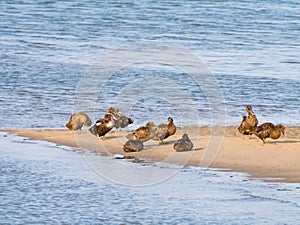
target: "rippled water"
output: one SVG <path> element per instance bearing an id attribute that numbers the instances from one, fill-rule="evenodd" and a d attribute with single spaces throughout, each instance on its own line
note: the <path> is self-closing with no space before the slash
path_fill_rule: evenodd
<path id="1" fill-rule="evenodd" d="M 0 0 L 0 100 L 1 128 L 21 127 L 36 128 L 62 128 L 73 110 L 76 89 L 83 75 L 105 54 L 123 45 L 145 40 L 172 43 L 185 48 L 203 60 L 215 75 L 226 104 L 226 124 L 236 125 L 240 122 L 246 104 L 251 104 L 260 122 L 267 121 L 289 125 L 300 125 L 300 73 L 299 47 L 300 29 L 299 2 L 295 0 L 279 1 L 187 1 L 183 0 L 167 1 L 145 0 L 121 1 L 99 1 L 91 0 L 57 1 L 53 0 L 37 1 Z M 200 170 L 191 168 L 182 170 L 169 180 L 153 186 L 140 188 L 131 188 L 117 185 L 101 178 L 86 163 L 81 153 L 76 153 L 68 149 L 41 142 L 33 142 L 1 133 L 0 153 L 0 224 L 23 224 L 106 224 L 167 224 L 295 224 L 299 219 L 299 184 L 268 184 L 257 181 L 248 182 L 245 175 Z M 139 80 L 148 88 L 143 81 L 147 76 L 172 81 L 183 89 L 194 105 L 188 105 L 188 101 L 181 99 L 188 112 L 195 107 L 197 121 L 192 117 L 182 121 L 173 102 L 168 102 L 168 96 L 159 96 L 159 92 L 152 98 L 142 98 L 128 109 L 120 108 L 135 119 L 136 126 L 150 119 L 160 123 L 171 114 L 179 125 L 188 123 L 211 124 L 211 109 L 204 92 L 192 82 L 189 76 L 171 65 L 162 65 L 158 62 L 155 66 L 145 63 L 141 67 L 129 66 L 116 71 L 97 98 L 93 120 L 98 119 L 110 105 L 121 106 L 117 100 L 125 84 Z M 99 157 L 94 160 L 110 160 L 109 164 L 119 162 Z M 179 96 L 175 90 L 168 95 Z M 152 168 L 160 173 L 163 168 Z M 155 88 L 164 88 L 165 82 Z"/>
<path id="2" fill-rule="evenodd" d="M 0 109 L 2 117 L 0 127 L 43 127 L 62 128 L 72 111 L 76 89 L 83 74 L 104 54 L 122 45 L 141 40 L 152 40 L 176 44 L 185 48 L 202 59 L 216 76 L 225 100 L 227 113 L 226 124 L 235 125 L 240 122 L 246 104 L 252 105 L 260 121 L 280 122 L 289 125 L 300 125 L 299 104 L 300 89 L 299 30 L 299 2 L 294 0 L 284 1 L 188 1 L 181 0 L 171 1 L 129 1 L 125 2 L 111 1 L 4 1 L 0 3 L 0 18 L 1 22 L 0 51 L 1 62 L 0 69 Z M 139 74 L 142 78 L 152 72 L 163 77 L 179 79 L 181 72 L 149 67 L 144 70 L 132 70 L 124 68 L 118 75 L 126 79 L 119 79 L 108 88 L 109 98 L 101 99 L 96 107 L 95 119 L 99 118 L 110 104 L 118 105 L 112 97 L 116 95 L 116 89 L 134 75 Z M 135 111 L 129 112 L 123 109 L 141 123 L 158 115 L 159 122 L 166 118 L 174 107 L 156 99 L 148 99 L 140 107 L 132 106 Z M 191 123 L 211 124 L 210 109 L 205 98 L 194 98 L 202 91 L 188 84 L 182 83 L 182 88 L 190 90 L 187 95 L 195 102 L 199 120 Z"/>
<path id="3" fill-rule="evenodd" d="M 248 181 L 245 175 L 234 173 L 222 173 L 211 170 L 204 171 L 196 168 L 188 168 L 180 170 L 176 175 L 165 181 L 155 185 L 137 188 L 121 186 L 107 181 L 97 174 L 89 167 L 84 158 L 84 153 L 76 153 L 67 148 L 43 142 L 34 141 L 0 133 L 1 144 L 0 151 L 0 182 L 0 224 L 43 224 L 154 224 L 263 224 L 293 224 L 300 219 L 299 215 L 300 203 L 300 184 L 269 184 L 258 181 Z M 102 158 L 102 163 L 119 164 L 118 160 Z M 163 168 L 148 166 L 158 174 L 169 168 Z M 129 167 L 141 167 L 130 163 Z"/>

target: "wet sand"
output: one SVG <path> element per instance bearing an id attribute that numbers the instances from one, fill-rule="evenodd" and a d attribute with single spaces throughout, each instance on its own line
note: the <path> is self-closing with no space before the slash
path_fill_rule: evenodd
<path id="1" fill-rule="evenodd" d="M 52 142 L 60 145 L 64 145 L 74 147 L 74 150 L 91 150 L 103 155 L 111 156 L 115 154 L 121 154 L 138 158 L 146 158 L 155 161 L 173 163 L 185 166 L 201 166 L 201 159 L 207 150 L 207 146 L 211 139 L 211 127 L 194 127 L 196 128 L 178 129 L 176 134 L 165 140 L 165 144 L 159 145 L 157 141 L 152 140 L 144 143 L 144 150 L 139 152 L 127 153 L 123 152 L 122 145 L 128 140 L 124 137 L 128 134 L 128 131 L 113 131 L 107 134 L 106 140 L 100 140 L 96 137 L 91 135 L 89 131 L 85 130 L 78 132 L 73 132 L 68 130 L 50 129 L 2 129 L 0 131 L 18 135 L 34 140 L 42 140 Z M 263 144 L 261 140 L 253 136 L 250 140 L 248 136 L 244 137 L 238 133 L 236 127 L 226 127 L 226 131 L 219 149 L 216 145 L 218 153 L 209 167 L 227 169 L 230 171 L 250 173 L 250 179 L 260 178 L 266 181 L 294 182 L 300 183 L 300 127 L 287 127 L 285 135 L 276 140 L 267 139 L 269 143 Z M 194 144 L 194 151 L 188 152 L 177 152 L 173 149 L 173 145 L 176 140 L 180 138 L 183 132 L 187 132 Z"/>

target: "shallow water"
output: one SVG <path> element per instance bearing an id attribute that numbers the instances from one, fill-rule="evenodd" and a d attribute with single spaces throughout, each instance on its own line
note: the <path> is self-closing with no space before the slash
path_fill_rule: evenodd
<path id="1" fill-rule="evenodd" d="M 280 122 L 289 125 L 300 125 L 299 104 L 300 89 L 299 30 L 299 2 L 294 0 L 282 1 L 186 1 L 182 0 L 170 1 L 140 1 L 120 2 L 83 0 L 67 1 L 4 1 L 0 3 L 0 18 L 1 22 L 0 51 L 1 60 L 0 71 L 0 111 L 3 118 L 0 122 L 0 127 L 26 127 L 35 128 L 40 127 L 61 128 L 73 110 L 76 89 L 82 76 L 102 55 L 122 45 L 142 40 L 151 40 L 176 44 L 187 49 L 204 61 L 216 76 L 226 104 L 226 124 L 237 125 L 245 112 L 245 105 L 251 104 L 260 121 Z M 179 84 L 187 92 L 187 100 L 192 100 L 195 106 L 189 105 L 186 110 L 197 109 L 197 116 L 184 119 L 176 115 L 176 104 L 170 104 L 164 99 L 148 99 L 122 110 L 134 117 L 137 123 L 141 124 L 150 119 L 160 123 L 172 114 L 178 123 L 189 124 L 204 124 L 208 125 L 212 124 L 211 109 L 199 88 L 186 81 Z M 151 74 L 178 81 L 185 79 L 182 72 L 144 65 L 143 70 L 126 68 L 114 75 L 118 78 L 108 84 L 104 95 L 95 102 L 95 112 L 91 116 L 98 120 L 110 105 L 120 106 L 115 100 L 121 86 L 137 77 L 144 78 Z"/>
<path id="2" fill-rule="evenodd" d="M 129 2 L 84 0 L 64 1 L 49 0 L 41 1 L 30 1 L 1 0 L 0 5 L 0 102 L 0 128 L 63 128 L 74 108 L 75 95 L 83 75 L 106 53 L 113 51 L 120 46 L 144 40 L 172 43 L 185 48 L 202 60 L 214 74 L 226 103 L 226 125 L 237 125 L 245 112 L 245 105 L 251 104 L 260 122 L 268 121 L 290 125 L 300 125 L 300 73 L 299 46 L 300 34 L 299 2 L 295 0 L 279 1 L 178 1 L 134 0 Z M 258 181 L 248 181 L 246 174 L 224 173 L 187 167 L 168 179 L 151 186 L 137 188 L 118 185 L 98 174 L 87 164 L 86 157 L 91 162 L 114 165 L 118 168 L 121 163 L 128 167 L 127 163 L 83 153 L 75 153 L 69 148 L 42 142 L 36 142 L 1 133 L 0 158 L 0 224 L 123 224 L 294 224 L 299 221 L 300 189 L 298 184 L 268 184 Z M 212 125 L 211 108 L 202 89 L 191 81 L 191 77 L 172 65 L 166 65 L 166 62 L 143 63 L 122 68 L 112 75 L 95 101 L 95 111 L 90 115 L 93 120 L 98 119 L 110 105 L 121 106 L 117 99 L 124 91 L 125 84 L 151 77 L 154 81 L 167 80 L 179 86 L 188 97 L 182 99 L 177 90 L 163 96 L 158 90 L 152 98 L 144 98 L 120 110 L 134 118 L 135 123 L 132 128 L 151 120 L 159 124 L 172 114 L 177 125 L 201 124 Z M 164 166 L 148 166 L 143 169 L 159 175 L 170 169 Z M 191 116 L 183 117 L 177 112 L 181 106 L 188 112 L 197 111 Z M 167 99 L 169 95 L 178 98 L 177 105 Z M 166 83 L 162 82 L 154 88 L 164 90 Z M 151 85 L 142 81 L 140 86 L 144 85 L 151 91 Z M 130 168 L 140 167 L 131 163 Z"/>
<path id="3" fill-rule="evenodd" d="M 236 173 L 225 173 L 195 168 L 185 168 L 178 171 L 175 175 L 160 183 L 136 188 L 129 186 L 118 185 L 103 178 L 105 174 L 99 175 L 86 162 L 84 153 L 74 152 L 69 148 L 39 141 L 33 141 L 7 134 L 1 133 L 0 159 L 1 163 L 0 174 L 1 179 L 0 188 L 0 209 L 1 213 L 0 224 L 18 224 L 22 223 L 31 224 L 37 223 L 58 224 L 148 224 L 255 224 L 293 224 L 300 219 L 299 215 L 300 203 L 300 184 L 268 183 L 257 181 L 249 181 L 245 175 Z M 89 155 L 100 162 L 118 166 L 127 164 L 130 168 L 142 166 L 113 159 Z M 159 174 L 170 168 L 149 165 L 143 168 Z"/>

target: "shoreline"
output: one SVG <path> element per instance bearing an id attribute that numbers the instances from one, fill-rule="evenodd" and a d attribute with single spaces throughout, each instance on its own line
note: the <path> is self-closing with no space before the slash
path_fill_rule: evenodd
<path id="1" fill-rule="evenodd" d="M 211 127 L 206 126 L 200 127 L 179 128 L 176 134 L 166 139 L 164 145 L 158 145 L 158 142 L 151 140 L 144 143 L 144 150 L 137 152 L 127 153 L 123 151 L 122 146 L 127 140 L 125 137 L 128 131 L 112 131 L 106 135 L 106 139 L 99 141 L 98 138 L 90 134 L 88 130 L 83 130 L 79 132 L 74 132 L 64 129 L 0 129 L 0 132 L 13 134 L 35 140 L 39 140 L 51 142 L 59 145 L 63 145 L 86 150 L 91 150 L 104 155 L 110 155 L 119 154 L 139 158 L 146 158 L 158 162 L 165 162 L 172 163 L 184 166 L 198 166 L 210 140 L 210 135 Z M 300 127 L 287 127 L 285 135 L 276 140 L 268 139 L 268 143 L 263 145 L 261 140 L 256 137 L 249 139 L 249 136 L 244 137 L 237 132 L 236 127 L 226 127 L 225 133 L 218 153 L 209 167 L 219 169 L 225 169 L 220 172 L 240 172 L 249 174 L 249 179 L 261 179 L 268 182 L 277 182 L 300 183 Z M 173 143 L 182 136 L 182 132 L 188 133 L 194 145 L 195 150 L 190 152 L 176 152 L 173 148 Z"/>

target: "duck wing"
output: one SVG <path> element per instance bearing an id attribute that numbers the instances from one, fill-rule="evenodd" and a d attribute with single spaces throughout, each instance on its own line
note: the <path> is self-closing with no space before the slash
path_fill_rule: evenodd
<path id="1" fill-rule="evenodd" d="M 113 128 L 114 123 L 111 121 L 105 118 L 100 118 L 102 119 L 97 120 L 94 126 L 89 129 L 92 134 L 97 135 L 100 137 L 104 136 L 107 133 Z"/>
<path id="2" fill-rule="evenodd" d="M 108 133 L 111 129 L 112 131 L 113 126 L 108 126 L 108 124 L 106 123 L 102 123 L 101 125 L 97 126 L 97 133 L 99 137 L 101 137 Z"/>
<path id="3" fill-rule="evenodd" d="M 139 128 L 135 131 L 133 133 L 135 137 L 143 142 L 147 141 L 153 138 L 155 134 L 155 133 L 152 129 L 148 127 L 143 126 Z"/>
<path id="4" fill-rule="evenodd" d="M 128 125 L 133 123 L 134 122 L 132 118 L 127 117 L 121 113 L 117 112 L 119 113 L 114 113 L 113 115 L 115 122 L 115 127 L 118 128 L 124 128 L 128 126 Z"/>
<path id="5" fill-rule="evenodd" d="M 168 131 L 167 132 L 168 128 L 166 124 L 161 124 L 159 125 L 155 128 L 155 134 L 153 138 L 151 139 L 155 140 L 159 140 L 161 141 L 165 139 Z"/>
<path id="6" fill-rule="evenodd" d="M 71 116 L 68 122 L 65 126 L 69 129 L 72 130 L 76 130 L 81 129 L 84 124 L 84 122 L 81 117 L 78 113 L 76 113 L 72 115 Z"/>
<path id="7" fill-rule="evenodd" d="M 244 119 L 238 129 L 241 134 L 246 135 L 250 135 L 252 134 L 252 130 L 257 126 L 257 123 L 248 118 L 245 119 L 245 121 Z"/>
<path id="8" fill-rule="evenodd" d="M 133 123 L 133 120 L 130 118 L 123 115 L 119 120 L 119 127 L 124 128 L 128 126 L 128 125 Z"/>
<path id="9" fill-rule="evenodd" d="M 258 127 L 262 128 L 260 129 L 276 129 L 275 125 L 269 122 L 265 122 L 267 123 L 264 123 Z"/>
<path id="10" fill-rule="evenodd" d="M 123 150 L 126 152 L 135 152 L 143 150 L 143 142 L 137 139 L 138 140 L 130 140 L 126 142 L 123 146 Z"/>
<path id="11" fill-rule="evenodd" d="M 270 137 L 270 135 L 274 129 L 273 128 L 274 125 L 270 123 L 265 123 L 261 125 L 252 129 L 253 133 L 258 137 L 265 143 L 265 139 Z"/>
<path id="12" fill-rule="evenodd" d="M 176 132 L 176 128 L 175 124 L 171 124 L 167 125 L 167 137 L 164 138 L 166 138 L 170 136 L 175 134 Z"/>
<path id="13" fill-rule="evenodd" d="M 173 146 L 174 150 L 175 150 L 179 152 L 184 151 L 188 151 L 192 150 L 193 146 L 193 143 L 190 141 L 185 140 L 183 139 L 179 139 Z"/>

